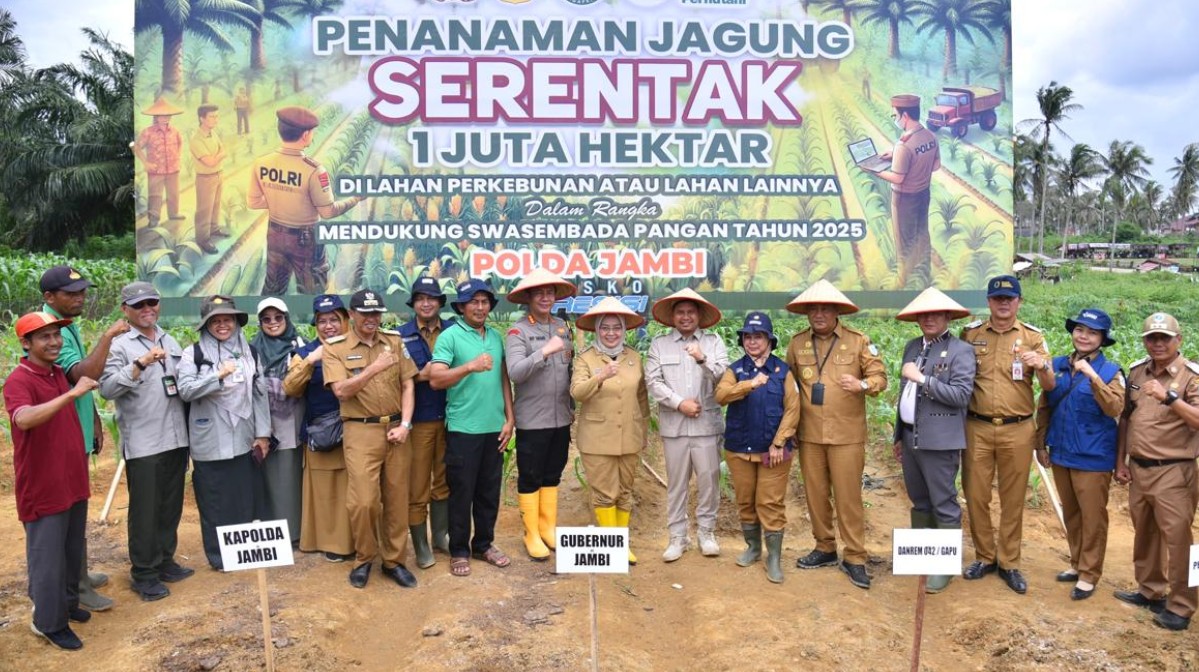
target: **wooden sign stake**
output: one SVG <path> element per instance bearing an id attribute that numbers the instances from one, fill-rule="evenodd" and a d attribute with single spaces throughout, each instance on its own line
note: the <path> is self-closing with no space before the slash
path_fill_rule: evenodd
<path id="1" fill-rule="evenodd" d="M 918 580 L 916 606 L 914 624 L 914 636 L 910 668 L 911 672 L 918 672 L 921 652 L 922 633 L 926 594 L 927 575 L 920 575 Z"/>
<path id="2" fill-rule="evenodd" d="M 592 672 L 598 672 L 599 668 L 598 661 L 598 623 L 597 592 L 595 574 L 590 572 L 589 577 L 589 591 L 591 646 L 591 668 Z"/>
<path id="3" fill-rule="evenodd" d="M 265 656 L 267 672 L 274 672 L 273 647 L 266 573 L 264 568 L 257 569 L 258 584 L 260 592 L 260 605 L 262 616 Z"/>

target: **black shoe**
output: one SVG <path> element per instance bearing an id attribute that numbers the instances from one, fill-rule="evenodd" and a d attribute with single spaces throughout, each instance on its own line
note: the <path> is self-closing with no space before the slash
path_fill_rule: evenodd
<path id="1" fill-rule="evenodd" d="M 833 565 L 838 563 L 838 555 L 834 552 L 826 552 L 815 549 L 797 560 L 796 567 L 803 569 L 814 569 Z"/>
<path id="2" fill-rule="evenodd" d="M 326 552 L 322 555 L 326 561 L 332 563 L 339 563 L 348 561 L 355 558 L 355 554 L 341 554 L 330 552 Z"/>
<path id="3" fill-rule="evenodd" d="M 197 244 L 200 249 L 206 254 L 216 254 L 220 251 L 215 246 L 210 243 L 205 243 L 201 244 Z"/>
<path id="4" fill-rule="evenodd" d="M 1019 569 L 1013 569 L 1009 570 L 1001 568 L 997 571 L 999 576 L 1011 590 L 1022 595 L 1027 592 L 1027 583 Z"/>
<path id="5" fill-rule="evenodd" d="M 402 587 L 409 588 L 413 588 L 417 586 L 417 579 L 403 564 L 399 564 L 391 568 L 382 567 L 382 572 Z"/>
<path id="6" fill-rule="evenodd" d="M 68 614 L 69 620 L 80 623 L 85 623 L 89 621 L 92 616 L 91 612 L 80 607 L 69 609 Z"/>
<path id="7" fill-rule="evenodd" d="M 844 562 L 839 563 L 839 569 L 848 576 L 852 584 L 863 589 L 869 589 L 871 585 L 871 581 L 866 571 L 864 564 L 855 564 Z"/>
<path id="8" fill-rule="evenodd" d="M 36 625 L 31 625 L 31 628 L 34 633 L 46 639 L 52 644 L 58 648 L 65 650 L 77 650 L 82 648 L 83 644 L 76 634 L 71 630 L 69 626 L 55 632 L 49 633 L 44 633 L 37 629 Z"/>
<path id="9" fill-rule="evenodd" d="M 1057 574 L 1055 578 L 1057 582 L 1076 582 L 1079 578 L 1079 573 L 1074 570 L 1066 570 Z"/>
<path id="10" fill-rule="evenodd" d="M 365 587 L 369 578 L 372 563 L 366 562 L 355 567 L 349 574 L 349 581 L 352 586 L 360 589 Z"/>
<path id="11" fill-rule="evenodd" d="M 1155 614 L 1159 614 L 1165 610 L 1166 599 L 1151 599 L 1146 597 L 1138 591 L 1115 591 L 1113 594 L 1116 599 L 1131 605 L 1148 609 Z"/>
<path id="12" fill-rule="evenodd" d="M 142 600 L 149 602 L 160 600 L 170 595 L 169 589 L 159 581 L 151 580 L 134 581 L 132 585 L 132 590 L 137 593 Z"/>
<path id="13" fill-rule="evenodd" d="M 1089 590 L 1084 590 L 1076 586 L 1071 590 L 1070 597 L 1071 600 L 1078 601 L 1084 600 L 1090 598 L 1096 590 L 1093 588 Z"/>
<path id="14" fill-rule="evenodd" d="M 159 570 L 159 579 L 164 582 L 171 583 L 178 582 L 190 577 L 195 573 L 193 569 L 182 566 L 172 560 L 162 564 Z"/>
<path id="15" fill-rule="evenodd" d="M 969 565 L 962 573 L 963 577 L 967 580 L 975 580 L 980 579 L 989 574 L 996 572 L 999 569 L 997 563 L 986 563 L 976 560 Z"/>
<path id="16" fill-rule="evenodd" d="M 1173 631 L 1181 631 L 1186 630 L 1189 626 L 1190 618 L 1180 616 L 1169 610 L 1164 610 L 1156 614 L 1153 619 L 1155 624 L 1165 629 Z"/>

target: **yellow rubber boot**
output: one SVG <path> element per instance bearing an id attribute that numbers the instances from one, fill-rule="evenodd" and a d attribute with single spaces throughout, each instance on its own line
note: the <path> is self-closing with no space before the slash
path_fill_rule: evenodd
<path id="1" fill-rule="evenodd" d="M 519 506 L 525 531 L 523 540 L 528 554 L 533 560 L 544 561 L 549 557 L 550 552 L 541 539 L 538 532 L 538 518 L 539 496 L 537 492 L 527 494 L 518 494 Z"/>
<path id="2" fill-rule="evenodd" d="M 630 511 L 618 508 L 617 507 L 615 518 L 615 527 L 629 527 Z M 635 565 L 637 561 L 635 556 L 631 549 L 631 529 L 630 532 L 630 537 L 629 560 L 630 565 Z"/>
<path id="3" fill-rule="evenodd" d="M 594 508 L 597 525 L 601 527 L 614 527 L 616 519 L 616 508 L 614 507 Z"/>
<path id="4" fill-rule="evenodd" d="M 539 490 L 540 500 L 539 505 L 538 528 L 541 539 L 548 548 L 552 550 L 556 548 L 556 529 L 558 494 L 558 487 L 544 487 Z"/>

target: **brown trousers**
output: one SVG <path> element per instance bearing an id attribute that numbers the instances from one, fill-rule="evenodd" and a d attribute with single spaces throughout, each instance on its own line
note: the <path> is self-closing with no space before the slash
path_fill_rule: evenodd
<path id="1" fill-rule="evenodd" d="M 760 462 L 754 462 L 726 450 L 725 457 L 734 489 L 740 522 L 748 524 L 760 523 L 765 532 L 782 531 L 786 525 L 786 509 L 785 500 L 792 461 L 788 460 L 767 468 Z"/>
<path id="2" fill-rule="evenodd" d="M 1135 578 L 1143 595 L 1152 599 L 1166 598 L 1169 589 L 1167 608 L 1177 615 L 1190 618 L 1199 606 L 1199 588 L 1188 586 L 1190 546 L 1193 542 L 1192 526 L 1199 497 L 1199 483 L 1196 476 L 1196 464 L 1194 460 L 1165 466 L 1144 468 L 1133 462 L 1129 465 L 1133 476 L 1129 496 L 1129 509 L 1135 532 L 1133 552 Z"/>
<path id="3" fill-rule="evenodd" d="M 863 443 L 836 445 L 800 442 L 800 464 L 807 504 L 817 550 L 833 553 L 837 551 L 833 522 L 834 507 L 837 525 L 845 548 L 844 559 L 851 564 L 866 564 L 868 557 L 865 547 L 864 510 L 861 489 L 866 447 Z"/>
<path id="4" fill-rule="evenodd" d="M 296 228 L 281 230 L 273 225 L 269 225 L 267 239 L 267 266 L 262 295 L 281 295 L 287 292 L 289 280 L 294 273 L 298 294 L 320 294 L 325 292 L 329 268 L 324 245 L 315 243 L 316 225 L 302 229 Z"/>
<path id="5" fill-rule="evenodd" d="M 967 419 L 967 449 L 962 460 L 962 479 L 976 559 L 986 563 L 997 562 L 1004 569 L 1019 569 L 1021 560 L 1022 525 L 1036 427 L 1032 420 L 1010 425 L 999 426 L 973 419 Z M 991 517 L 991 498 L 997 473 L 1000 515 L 998 545 Z"/>
<path id="6" fill-rule="evenodd" d="M 412 453 L 409 492 L 409 525 L 419 525 L 427 520 L 427 506 L 431 500 L 439 501 L 448 499 L 449 491 L 446 479 L 444 458 L 446 445 L 444 421 L 437 420 L 415 423 L 410 433 L 412 448 Z"/>
<path id="7" fill-rule="evenodd" d="M 179 172 L 167 174 L 147 174 L 148 184 L 147 204 L 148 210 L 147 218 L 150 226 L 156 226 L 161 218 L 161 212 L 164 190 L 166 197 L 168 217 L 173 219 L 179 217 Z"/>
<path id="8" fill-rule="evenodd" d="M 207 243 L 218 227 L 221 208 L 223 182 L 220 172 L 211 174 L 196 174 L 195 181 L 196 205 L 194 223 L 194 236 L 197 243 L 203 245 Z"/>
<path id="9" fill-rule="evenodd" d="M 919 268 L 924 268 L 931 279 L 931 244 L 929 228 L 930 189 L 915 193 L 892 192 L 891 214 L 894 225 L 897 257 L 900 265 L 899 279 L 902 286 Z"/>
<path id="10" fill-rule="evenodd" d="M 344 426 L 344 452 L 348 476 L 347 503 L 354 540 L 357 564 L 373 561 L 381 553 L 384 568 L 390 568 L 404 561 L 408 537 L 408 487 L 410 475 L 411 443 L 397 444 L 386 439 L 387 425 L 346 422 Z"/>
<path id="11" fill-rule="evenodd" d="M 1052 465 L 1053 476 L 1064 514 L 1072 568 L 1078 571 L 1081 580 L 1095 585 L 1101 578 L 1107 545 L 1108 519 L 1107 507 L 1112 473 L 1084 471 Z"/>
<path id="12" fill-rule="evenodd" d="M 590 498 L 592 509 L 614 507 L 631 512 L 633 504 L 633 486 L 639 460 L 639 453 L 633 453 L 622 455 L 604 455 L 581 453 L 584 474 L 591 492 Z"/>
<path id="13" fill-rule="evenodd" d="M 348 485 L 347 473 L 342 447 L 328 452 L 316 452 L 304 449 L 304 468 L 302 477 L 300 550 L 307 552 L 328 552 L 345 555 L 355 551 L 346 500 Z"/>

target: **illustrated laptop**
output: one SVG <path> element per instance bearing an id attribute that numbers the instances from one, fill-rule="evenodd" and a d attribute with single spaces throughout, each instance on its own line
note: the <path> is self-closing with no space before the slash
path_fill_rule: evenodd
<path id="1" fill-rule="evenodd" d="M 891 161 L 881 158 L 878 154 L 872 139 L 866 138 L 848 145 L 849 151 L 856 165 L 864 170 L 875 172 L 890 169 Z"/>

